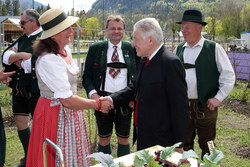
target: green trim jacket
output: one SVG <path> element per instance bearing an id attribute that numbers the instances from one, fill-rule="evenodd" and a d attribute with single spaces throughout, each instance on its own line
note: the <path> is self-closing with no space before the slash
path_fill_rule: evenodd
<path id="1" fill-rule="evenodd" d="M 107 59 L 108 41 L 104 41 L 102 42 L 96 43 L 90 46 L 88 52 L 87 57 L 85 62 L 85 66 L 82 83 L 87 93 L 88 95 L 90 91 L 94 89 L 99 93 L 102 82 L 105 78 L 106 71 L 107 67 Z M 130 82 L 134 82 L 136 80 L 136 76 L 138 65 L 140 61 L 140 58 L 136 56 L 136 53 L 135 48 L 133 48 L 129 42 L 122 41 L 122 45 L 121 47 L 126 66 L 128 70 L 128 78 Z"/>

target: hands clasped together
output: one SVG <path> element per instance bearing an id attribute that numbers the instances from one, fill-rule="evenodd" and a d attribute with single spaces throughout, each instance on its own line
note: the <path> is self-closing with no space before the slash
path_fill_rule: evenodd
<path id="1" fill-rule="evenodd" d="M 112 101 L 110 97 L 108 96 L 104 96 L 106 97 L 101 97 L 98 99 L 96 99 L 97 105 L 98 103 L 98 108 L 96 110 L 100 111 L 104 113 L 108 113 L 110 109 L 112 109 L 114 106 Z"/>

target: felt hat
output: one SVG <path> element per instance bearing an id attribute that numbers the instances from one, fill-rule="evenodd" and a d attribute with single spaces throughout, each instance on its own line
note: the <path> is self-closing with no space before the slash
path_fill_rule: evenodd
<path id="1" fill-rule="evenodd" d="M 185 10 L 182 19 L 183 20 L 175 23 L 180 24 L 183 22 L 194 22 L 199 23 L 205 26 L 207 23 L 205 22 L 203 22 L 202 17 L 202 13 L 200 11 L 196 10 Z"/>
<path id="2" fill-rule="evenodd" d="M 74 24 L 79 19 L 78 17 L 68 16 L 66 14 L 62 9 L 58 8 L 53 8 L 48 10 L 40 16 L 39 21 L 40 24 L 43 30 L 43 32 L 40 38 L 41 39 L 45 39 L 50 37 L 64 30 Z"/>

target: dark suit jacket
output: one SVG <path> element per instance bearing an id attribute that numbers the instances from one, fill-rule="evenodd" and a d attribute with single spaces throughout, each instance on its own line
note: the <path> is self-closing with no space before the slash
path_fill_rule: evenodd
<path id="1" fill-rule="evenodd" d="M 134 139 L 137 139 L 137 149 L 139 150 L 156 145 L 166 146 L 170 146 L 178 142 L 183 142 L 185 137 L 188 126 L 189 114 L 187 91 L 187 88 L 185 78 L 185 70 L 179 58 L 172 53 L 163 45 L 146 67 L 144 58 L 140 64 L 136 83 L 130 85 L 124 89 L 111 95 L 115 106 L 116 107 L 135 99 L 138 92 L 138 124 L 137 126 L 138 130 L 137 137 L 134 131 Z"/>
<path id="2" fill-rule="evenodd" d="M 82 83 L 87 93 L 88 94 L 91 90 L 95 89 L 99 94 L 100 90 L 100 87 L 103 80 L 104 80 L 107 67 L 107 59 L 108 41 L 103 41 L 105 42 L 99 42 L 92 45 L 89 48 L 87 56 L 85 63 L 85 66 Z M 140 58 L 136 56 L 136 52 L 134 47 L 133 49 L 131 45 L 129 42 L 122 41 L 122 45 L 121 47 L 126 66 L 128 70 L 128 79 L 133 83 L 136 79 L 136 75 L 138 67 L 140 60 Z"/>

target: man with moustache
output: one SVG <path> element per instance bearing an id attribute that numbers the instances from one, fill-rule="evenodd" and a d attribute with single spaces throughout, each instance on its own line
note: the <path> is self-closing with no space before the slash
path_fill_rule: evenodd
<path id="1" fill-rule="evenodd" d="M 32 46 L 35 39 L 41 35 L 42 30 L 38 21 L 40 15 L 36 10 L 32 9 L 27 9 L 21 13 L 20 25 L 23 30 L 23 34 L 5 50 L 2 56 L 3 61 L 3 65 L 6 69 L 6 71 L 16 71 L 16 73 L 11 76 L 12 80 L 9 85 L 12 89 L 12 98 L 13 106 L 12 106 L 14 118 L 17 129 L 18 135 L 24 149 L 25 157 L 21 159 L 21 163 L 14 167 L 25 167 L 27 153 L 30 134 L 30 130 L 29 123 L 30 120 L 29 115 L 33 116 L 34 110 L 38 99 L 40 95 L 37 83 L 37 79 L 35 73 L 35 62 L 37 57 L 32 54 L 33 50 Z"/>
<path id="2" fill-rule="evenodd" d="M 123 36 L 125 32 L 125 24 L 123 19 L 118 15 L 110 15 L 107 20 L 106 31 L 108 40 L 91 45 L 88 52 L 86 60 L 82 83 L 90 99 L 98 99 L 102 96 L 106 96 L 122 89 L 130 83 L 135 81 L 137 69 L 137 65 L 140 60 L 136 55 L 135 49 L 128 42 L 122 41 Z M 99 139 L 98 152 L 110 154 L 112 153 L 111 148 L 110 141 L 113 129 L 113 124 L 114 122 L 118 142 L 117 155 L 119 157 L 130 153 L 129 139 L 132 113 L 132 110 L 127 103 L 122 106 L 110 110 L 108 114 L 104 114 L 98 111 L 95 111 L 96 120 L 97 122 Z"/>

